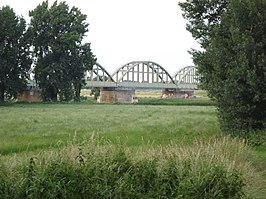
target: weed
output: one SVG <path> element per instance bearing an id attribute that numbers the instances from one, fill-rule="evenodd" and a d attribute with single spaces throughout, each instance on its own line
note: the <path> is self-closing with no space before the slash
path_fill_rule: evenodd
<path id="1" fill-rule="evenodd" d="M 68 147 L 63 148 L 51 156 L 47 153 L 44 153 L 37 159 L 30 158 L 29 166 L 25 165 L 27 175 L 25 180 L 17 178 L 8 178 L 13 171 L 5 168 L 0 174 L 6 176 L 0 180 L 0 198 L 16 194 L 16 198 L 134 198 L 181 198 L 185 199 L 190 198 L 263 198 L 263 191 L 259 189 L 261 178 L 256 171 L 245 158 L 247 153 L 252 153 L 251 149 L 242 142 L 236 139 L 225 138 L 223 139 L 215 139 L 207 142 L 197 142 L 191 147 L 183 147 L 172 144 L 164 146 L 145 148 L 131 149 L 113 145 L 112 144 L 100 145 L 93 141 L 88 141 L 81 146 L 80 144 L 73 144 Z M 13 183 L 11 190 L 6 187 Z M 45 163 L 42 160 L 47 159 Z"/>

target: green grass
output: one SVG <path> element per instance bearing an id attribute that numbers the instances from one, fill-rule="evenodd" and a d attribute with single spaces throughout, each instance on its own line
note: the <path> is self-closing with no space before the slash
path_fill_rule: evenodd
<path id="1" fill-rule="evenodd" d="M 266 163 L 266 147 L 259 147 L 258 146 L 257 151 L 263 161 Z"/>
<path id="2" fill-rule="evenodd" d="M 266 146 L 261 146 L 255 151 L 261 160 L 259 160 L 250 148 L 243 145 L 237 141 L 224 140 L 220 142 L 221 136 L 216 115 L 216 110 L 211 101 L 207 98 L 175 100 L 145 99 L 140 99 L 140 104 L 135 105 L 117 104 L 97 104 L 91 99 L 82 103 L 34 103 L 30 104 L 24 103 L 7 103 L 0 106 L 0 168 L 6 168 L 10 174 L 0 173 L 2 175 L 11 175 L 10 180 L 4 182 L 13 184 L 12 179 L 17 179 L 20 174 L 21 170 L 26 171 L 29 166 L 24 164 L 31 157 L 37 157 L 36 161 L 44 161 L 35 164 L 39 165 L 48 163 L 43 172 L 50 168 L 49 158 L 59 163 L 61 157 L 68 159 L 75 162 L 79 156 L 78 148 L 87 139 L 94 136 L 99 144 L 93 151 L 106 150 L 106 147 L 121 146 L 125 147 L 125 152 L 132 154 L 127 156 L 130 160 L 144 157 L 144 172 L 154 168 L 145 165 L 161 159 L 156 168 L 173 155 L 179 158 L 184 158 L 179 162 L 183 164 L 194 155 L 196 159 L 191 159 L 196 168 L 186 182 L 190 186 L 198 185 L 193 188 L 201 187 L 202 183 L 210 184 L 200 179 L 209 175 L 211 181 L 216 175 L 216 163 L 227 162 L 226 164 L 221 164 L 221 172 L 222 182 L 228 182 L 228 171 L 233 171 L 234 176 L 239 170 L 251 187 L 247 187 L 249 193 L 258 191 L 254 189 L 256 178 L 261 180 L 261 172 L 265 170 L 266 160 Z M 81 168 L 76 168 L 76 163 L 73 165 L 69 164 L 70 172 L 74 172 L 72 177 L 77 178 L 76 174 Z M 132 161 L 132 166 L 118 179 L 129 180 L 124 179 L 135 165 Z M 47 173 L 41 173 L 36 182 L 41 182 L 41 177 L 54 177 Z M 66 175 L 65 166 L 58 164 L 58 171 Z M 99 163 L 108 159 L 108 155 L 103 155 L 98 158 Z M 111 159 L 106 168 L 118 165 Z M 82 150 L 86 151 L 86 155 L 92 151 L 84 144 Z M 203 162 L 193 162 L 202 156 Z M 204 163 L 212 165 L 205 170 Z M 25 181 L 24 177 L 20 178 L 22 185 Z M 256 183 L 264 186 L 262 180 Z M 16 186 L 20 189 L 20 181 Z M 216 155 L 207 153 L 213 151 Z M 123 183 L 118 180 L 113 183 Z M 218 137 L 218 141 L 216 141 L 213 137 Z M 48 155 L 39 155 L 47 152 Z M 24 166 L 20 168 L 22 161 Z M 146 100 L 144 104 L 141 100 Z M 258 193 L 262 193 L 259 189 Z"/>
<path id="3" fill-rule="evenodd" d="M 164 105 L 181 106 L 214 106 L 215 104 L 215 102 L 209 99 L 204 98 L 186 99 L 167 99 L 149 98 L 140 98 L 138 104 L 143 105 Z"/>
<path id="4" fill-rule="evenodd" d="M 209 107 L 197 106 L 157 106 L 135 105 L 101 105 L 81 103 L 82 104 L 15 104 L 12 106 L 4 106 L 0 107 L 0 134 L 1 138 L 0 143 L 0 154 L 7 154 L 42 149 L 55 145 L 59 142 L 65 143 L 75 135 L 79 140 L 85 136 L 90 137 L 93 133 L 115 142 L 119 136 L 121 141 L 129 146 L 138 146 L 147 143 L 162 144 L 166 144 L 170 142 L 190 143 L 199 138 L 211 137 L 220 133 L 215 114 L 215 108 L 210 106 Z"/>

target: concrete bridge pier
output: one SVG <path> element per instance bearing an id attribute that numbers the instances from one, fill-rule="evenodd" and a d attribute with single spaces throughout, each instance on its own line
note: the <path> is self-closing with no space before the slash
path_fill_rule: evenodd
<path id="1" fill-rule="evenodd" d="M 187 90 L 171 89 L 165 89 L 162 91 L 162 95 L 161 98 L 192 98 L 190 97 L 194 96 L 194 90 Z"/>
<path id="2" fill-rule="evenodd" d="M 111 87 L 109 88 L 102 88 L 100 94 L 100 98 L 99 96 L 98 102 L 103 103 L 133 103 L 134 101 L 135 93 L 135 89 L 131 88 L 127 88 Z"/>

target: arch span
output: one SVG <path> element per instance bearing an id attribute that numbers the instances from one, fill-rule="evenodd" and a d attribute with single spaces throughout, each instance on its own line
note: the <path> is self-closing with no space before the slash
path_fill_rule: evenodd
<path id="1" fill-rule="evenodd" d="M 109 74 L 107 70 L 98 63 L 94 64 L 93 68 L 85 73 L 86 86 L 89 87 L 115 87 L 116 85 L 115 81 L 114 80 L 110 74 Z"/>
<path id="2" fill-rule="evenodd" d="M 92 69 L 91 70 L 86 72 L 85 77 L 87 81 L 108 81 L 115 82 L 112 77 L 107 71 L 107 70 L 98 63 L 96 61 L 96 64 L 94 64 Z"/>
<path id="3" fill-rule="evenodd" d="M 173 77 L 174 82 L 178 85 L 179 84 L 199 84 L 199 78 L 198 71 L 196 66 L 189 66 L 185 67 L 176 72 L 176 73 Z"/>
<path id="4" fill-rule="evenodd" d="M 156 63 L 151 61 L 134 61 L 126 64 L 119 68 L 114 72 L 112 76 L 118 85 L 130 85 L 138 87 L 141 87 L 141 85 L 147 87 L 157 87 L 160 85 L 169 85 L 169 86 L 174 88 L 176 86 L 173 79 L 170 75 L 163 67 Z"/>

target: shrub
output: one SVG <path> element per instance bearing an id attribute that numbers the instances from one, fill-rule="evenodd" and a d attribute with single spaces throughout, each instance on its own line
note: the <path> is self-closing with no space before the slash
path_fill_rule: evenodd
<path id="1" fill-rule="evenodd" d="M 192 147 L 179 147 L 175 145 L 170 145 L 166 147 L 145 149 L 131 149 L 109 145 L 99 145 L 91 142 L 87 145 L 81 147 L 74 145 L 62 149 L 58 152 L 44 153 L 37 159 L 31 158 L 27 165 L 19 166 L 22 175 L 16 174 L 12 174 L 12 170 L 17 168 L 9 168 L 1 169 L 0 174 L 0 198 L 117 198 L 232 198 L 242 198 L 249 197 L 254 198 L 254 194 L 261 194 L 253 187 L 258 187 L 260 178 L 257 172 L 246 159 L 246 155 L 252 153 L 242 142 L 226 138 L 222 140 L 214 140 L 209 143 L 198 142 Z"/>

